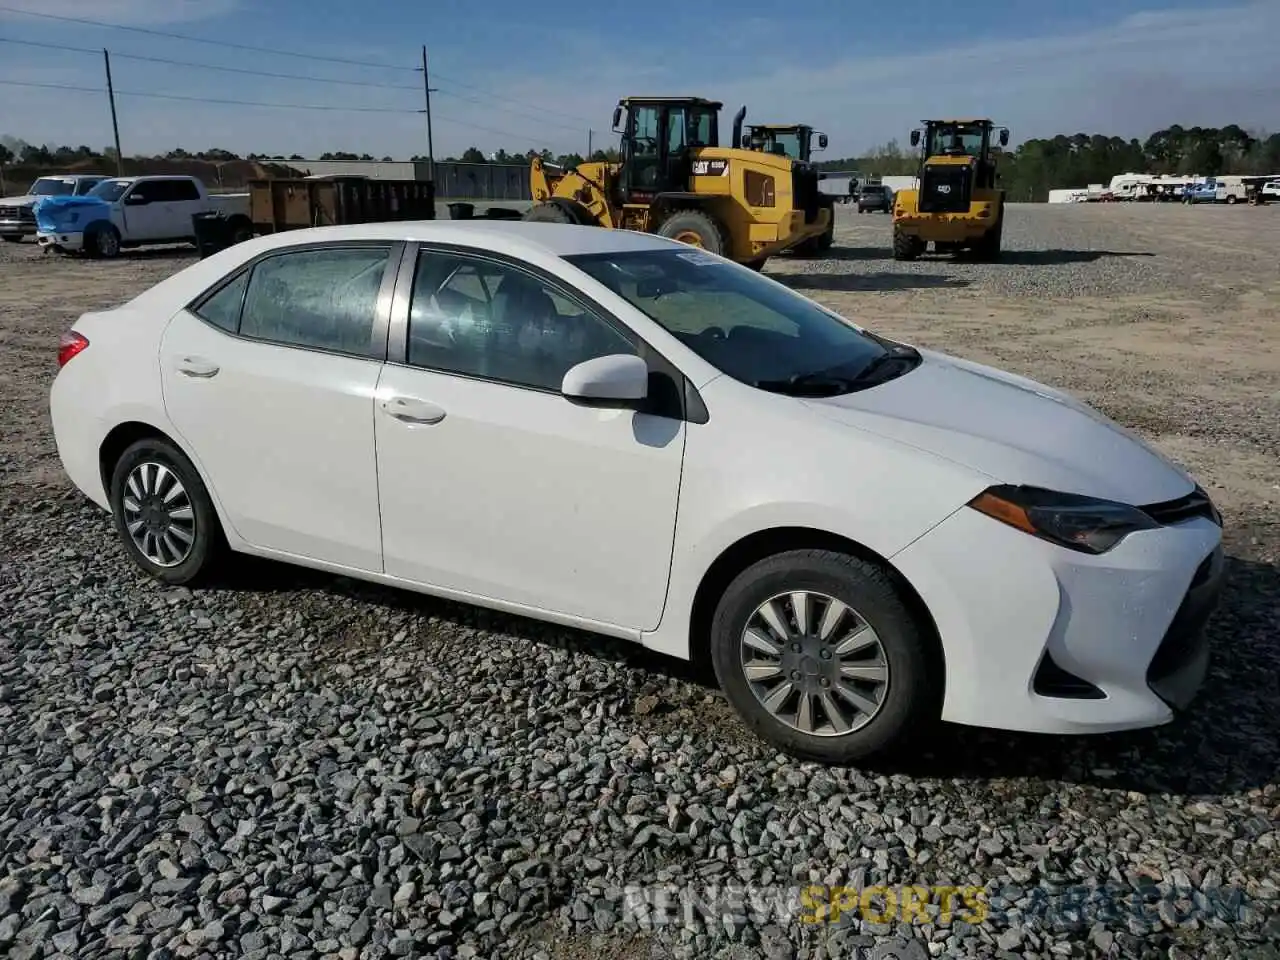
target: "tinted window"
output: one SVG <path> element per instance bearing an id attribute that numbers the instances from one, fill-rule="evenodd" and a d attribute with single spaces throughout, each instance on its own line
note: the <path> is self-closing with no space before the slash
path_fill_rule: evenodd
<path id="1" fill-rule="evenodd" d="M 99 198 L 107 202 L 118 201 L 130 185 L 130 181 L 110 180 L 104 180 L 89 191 L 89 195 Z"/>
<path id="2" fill-rule="evenodd" d="M 854 377 L 889 351 L 880 341 L 807 298 L 747 268 L 715 258 L 700 251 L 650 250 L 644 251 L 571 256 L 567 259 L 615 291 L 716 367 L 737 379 L 769 390 L 816 389 L 814 384 L 795 381 L 822 375 L 827 385 L 835 378 Z"/>
<path id="3" fill-rule="evenodd" d="M 390 249 L 371 246 L 304 250 L 270 257 L 255 265 L 249 283 L 239 332 L 244 335 L 287 344 L 369 356 L 379 292 Z"/>
<path id="4" fill-rule="evenodd" d="M 165 180 L 165 199 L 175 201 L 185 201 L 198 200 L 200 196 L 198 189 L 193 181 L 186 179 Z"/>
<path id="5" fill-rule="evenodd" d="M 408 328 L 407 361 L 412 365 L 558 391 L 566 371 L 581 361 L 608 354 L 637 352 L 635 345 L 608 323 L 528 273 L 490 261 L 425 251 L 417 263 Z"/>
<path id="6" fill-rule="evenodd" d="M 250 272 L 244 271 L 235 279 L 224 286 L 201 304 L 194 312 L 203 319 L 225 331 L 233 333 L 237 331 L 245 291 Z"/>
<path id="7" fill-rule="evenodd" d="M 65 195 L 73 193 L 74 187 L 74 181 L 53 178 L 39 178 L 33 184 L 29 191 L 30 195 L 39 196 L 48 196 Z"/>

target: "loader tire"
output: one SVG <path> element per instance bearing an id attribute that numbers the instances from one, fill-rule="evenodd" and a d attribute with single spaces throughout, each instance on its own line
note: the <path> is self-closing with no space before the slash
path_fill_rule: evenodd
<path id="1" fill-rule="evenodd" d="M 727 256 L 731 246 L 728 231 L 718 219 L 702 210 L 694 208 L 683 208 L 673 211 L 655 230 L 658 235 L 696 246 L 716 255 Z"/>
<path id="2" fill-rule="evenodd" d="M 522 219 L 527 221 L 560 223 L 581 225 L 591 222 L 589 218 L 583 217 L 574 206 L 569 203 L 552 200 L 547 202 L 534 204 L 524 215 Z"/>
<path id="3" fill-rule="evenodd" d="M 1003 224 L 1003 209 L 1002 209 L 993 227 L 979 240 L 973 245 L 972 252 L 974 259 L 985 262 L 991 262 L 999 260 L 1001 255 Z"/>
<path id="4" fill-rule="evenodd" d="M 903 231 L 899 228 L 895 227 L 893 234 L 893 256 L 895 260 L 908 261 L 917 259 L 924 250 L 925 244 L 917 237 Z"/>

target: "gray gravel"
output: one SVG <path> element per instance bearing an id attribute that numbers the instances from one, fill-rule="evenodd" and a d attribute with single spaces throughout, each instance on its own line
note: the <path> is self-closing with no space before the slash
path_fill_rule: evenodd
<path id="1" fill-rule="evenodd" d="M 0 955 L 13 958 L 200 957 L 800 958 L 1059 957 L 1259 958 L 1280 956 L 1280 714 L 1275 710 L 1280 537 L 1273 508 L 1232 517 L 1230 592 L 1212 630 L 1217 652 L 1207 690 L 1191 716 L 1165 729 L 1084 740 L 948 729 L 922 753 L 866 770 L 827 769 L 786 759 L 751 738 L 703 676 L 620 643 L 306 571 L 248 561 L 218 590 L 167 589 L 134 573 L 100 513 L 66 488 L 49 445 L 27 429 L 48 388 L 50 339 L 118 273 L 137 289 L 189 259 L 144 258 L 119 264 L 33 263 L 30 249 L 0 247 L 0 290 L 66 268 L 66 282 L 0 322 L 0 497 Z M 845 913 L 839 924 L 811 925 L 751 906 L 682 923 L 647 924 L 637 886 L 651 898 L 747 883 L 762 897 L 811 885 L 864 889 L 883 884 L 982 887 L 992 914 L 982 923 L 944 916 L 939 895 L 912 926 Z M 1162 264 L 1167 255 L 1013 267 L 964 265 L 962 278 L 1008 297 L 1070 296 L 1077 274 L 1093 289 L 1144 281 L 1149 269 L 1185 276 L 1184 291 L 1201 291 L 1194 264 Z M 1082 249 L 1080 211 L 1014 211 L 1009 238 L 1027 249 Z M 847 254 L 843 261 L 771 263 L 769 270 L 810 276 L 962 275 L 959 264 L 900 264 Z M 881 224 L 841 223 L 846 250 L 870 249 Z M 1126 234 L 1095 232 L 1089 242 L 1119 249 Z"/>

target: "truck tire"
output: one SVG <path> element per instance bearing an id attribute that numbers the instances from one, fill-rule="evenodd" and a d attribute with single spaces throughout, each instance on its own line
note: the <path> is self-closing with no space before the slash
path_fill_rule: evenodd
<path id="1" fill-rule="evenodd" d="M 229 243 L 235 245 L 251 239 L 255 236 L 252 222 L 247 217 L 235 216 L 230 219 L 228 226 Z"/>
<path id="2" fill-rule="evenodd" d="M 88 258 L 105 258 L 110 259 L 118 256 L 121 249 L 121 239 L 118 230 L 111 224 L 101 223 L 87 228 L 83 242 L 83 251 Z"/>
<path id="3" fill-rule="evenodd" d="M 974 258 L 980 261 L 993 262 L 1000 258 L 1002 243 L 1003 217 L 1003 207 L 1002 207 L 995 224 L 984 236 L 973 245 L 972 251 Z"/>
<path id="4" fill-rule="evenodd" d="M 717 255 L 726 256 L 731 247 L 730 238 L 727 230 L 719 220 L 702 210 L 694 208 L 682 208 L 674 211 L 662 221 L 655 231 L 658 235 L 699 247 Z"/>
<path id="5" fill-rule="evenodd" d="M 893 259 L 903 261 L 911 261 L 917 259 L 924 250 L 925 244 L 917 237 L 906 232 L 895 226 L 893 234 Z"/>
<path id="6" fill-rule="evenodd" d="M 5 234 L 0 237 L 4 242 L 15 243 L 19 243 L 22 241 L 23 237 L 19 235 L 15 235 Z"/>

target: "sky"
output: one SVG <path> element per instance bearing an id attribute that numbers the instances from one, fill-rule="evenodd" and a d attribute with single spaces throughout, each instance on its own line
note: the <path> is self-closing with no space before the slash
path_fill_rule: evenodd
<path id="1" fill-rule="evenodd" d="M 112 137 L 101 49 L 110 49 L 122 148 L 126 154 L 219 147 L 236 151 L 314 157 L 330 149 L 401 158 L 428 152 L 420 48 L 428 47 L 434 148 L 437 159 L 477 146 L 484 151 L 546 148 L 558 153 L 616 144 L 610 125 L 613 107 L 623 95 L 698 95 L 723 101 L 722 137 L 742 104 L 750 122 L 807 122 L 830 135 L 827 157 L 852 156 L 895 138 L 902 145 L 923 118 L 952 115 L 987 116 L 1011 129 L 1011 141 L 1076 132 L 1141 137 L 1170 124 L 1220 126 L 1233 122 L 1253 131 L 1280 131 L 1280 0 L 901 0 L 873 5 L 844 0 L 739 0 L 718 5 L 659 0 L 551 5 L 512 0 L 0 0 L 0 133 L 37 143 L 107 146 Z M 24 15 L 22 10 L 268 49 L 273 53 Z M 179 61 L 156 64 L 129 55 Z M 244 71 L 293 75 L 264 78 Z M 71 52 L 32 44 L 81 48 Z"/>

